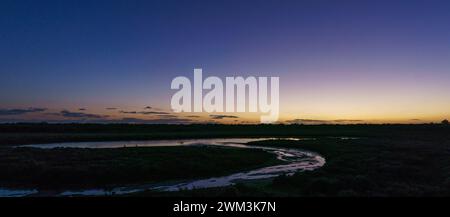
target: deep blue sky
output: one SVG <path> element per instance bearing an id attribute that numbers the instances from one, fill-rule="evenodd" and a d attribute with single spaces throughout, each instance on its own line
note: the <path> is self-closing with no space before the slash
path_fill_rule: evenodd
<path id="1" fill-rule="evenodd" d="M 414 118 L 432 122 L 449 116 L 450 68 L 450 3 L 446 1 L 331 1 L 312 0 L 308 1 L 194 1 L 89 1 L 1 0 L 0 5 L 0 107 L 4 114 L 0 119 L 7 120 L 26 119 L 25 115 L 11 116 L 10 109 L 34 107 L 57 111 L 65 109 L 72 111 L 82 107 L 93 113 L 115 115 L 103 108 L 112 107 L 135 110 L 147 105 L 168 110 L 171 95 L 170 82 L 175 76 L 184 75 L 191 76 L 194 67 L 202 67 L 205 75 L 244 75 L 280 76 L 282 100 L 280 104 L 284 119 L 361 119 L 369 121 L 410 121 Z"/>

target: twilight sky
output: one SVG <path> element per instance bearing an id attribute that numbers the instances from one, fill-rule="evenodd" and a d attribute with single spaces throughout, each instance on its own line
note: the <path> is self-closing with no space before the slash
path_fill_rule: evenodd
<path id="1" fill-rule="evenodd" d="M 397 1 L 393 0 L 355 1 L 320 0 L 296 1 L 247 0 L 243 1 L 191 1 L 69 0 L 65 1 L 1 0 L 0 5 L 0 122 L 35 121 L 166 123 L 215 122 L 234 123 L 251 123 L 259 120 L 259 115 L 243 113 L 204 114 L 200 113 L 175 114 L 170 111 L 170 98 L 175 91 L 170 90 L 171 79 L 179 75 L 193 77 L 193 68 L 203 68 L 203 76 L 280 76 L 280 120 L 289 123 L 422 123 L 450 118 L 450 3 L 446 1 Z"/>

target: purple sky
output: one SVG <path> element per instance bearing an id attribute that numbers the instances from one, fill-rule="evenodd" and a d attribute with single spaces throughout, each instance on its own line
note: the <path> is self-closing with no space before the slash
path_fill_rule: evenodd
<path id="1" fill-rule="evenodd" d="M 280 99 L 281 121 L 310 123 L 318 121 L 345 123 L 374 122 L 405 122 L 418 123 L 443 120 L 450 117 L 450 3 L 446 1 L 328 1 L 321 0 L 299 1 L 64 1 L 38 1 L 8 0 L 0 2 L 0 121 L 77 121 L 102 122 L 113 121 L 155 123 L 224 122 L 230 123 L 258 121 L 259 115 L 249 114 L 232 114 L 238 118 L 197 114 L 174 114 L 170 112 L 170 97 L 175 92 L 169 89 L 172 78 L 182 75 L 192 77 L 194 67 L 203 68 L 204 76 L 280 76 Z"/>

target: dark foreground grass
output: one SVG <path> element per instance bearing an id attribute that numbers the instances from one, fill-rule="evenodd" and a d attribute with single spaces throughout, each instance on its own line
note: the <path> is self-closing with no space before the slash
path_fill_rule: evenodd
<path id="1" fill-rule="evenodd" d="M 103 187 L 131 184 L 148 183 L 174 180 L 199 178 L 229 174 L 235 172 L 259 167 L 263 165 L 271 165 L 279 162 L 275 159 L 274 155 L 260 150 L 202 146 L 194 147 L 169 147 L 98 149 L 63 148 L 59 149 L 15 148 L 0 148 L 0 186 L 19 187 L 36 187 L 40 189 L 45 189 Z"/>
<path id="2" fill-rule="evenodd" d="M 282 176 L 272 180 L 239 184 L 235 186 L 220 188 L 165 193 L 159 192 L 146 192 L 138 195 L 153 196 L 298 196 L 360 196 L 364 197 L 383 196 L 450 196 L 450 133 L 433 129 L 410 126 L 411 129 L 404 132 L 390 132 L 388 136 L 383 136 L 376 134 L 365 133 L 357 139 L 344 140 L 336 138 L 322 136 L 314 140 L 291 141 L 285 140 L 270 140 L 249 143 L 251 145 L 293 148 L 308 150 L 319 153 L 326 158 L 326 165 L 318 170 L 299 173 L 289 177 Z"/>
<path id="3" fill-rule="evenodd" d="M 285 141 L 287 140 L 253 142 L 252 145 L 295 148 L 314 151 L 319 153 L 325 157 L 327 161 L 324 167 L 313 171 L 297 173 L 293 176 L 282 176 L 271 180 L 243 183 L 234 186 L 208 189 L 200 189 L 191 191 L 169 192 L 144 192 L 135 195 L 142 196 L 209 196 L 213 197 L 220 196 L 273 196 L 277 197 L 294 196 L 356 196 L 369 197 L 378 196 L 382 197 L 389 196 L 450 196 L 450 149 L 449 142 L 448 138 L 431 138 L 419 140 L 410 140 L 403 138 L 363 138 L 355 140 L 345 140 L 325 138 L 309 141 Z"/>
<path id="4" fill-rule="evenodd" d="M 139 157 L 132 155 L 133 149 L 109 155 L 100 151 L 94 154 L 91 150 L 56 150 L 64 153 L 50 152 L 44 150 L 22 149 L 23 153 L 13 153 L 8 146 L 14 144 L 44 143 L 48 142 L 159 139 L 226 137 L 313 137 L 317 140 L 287 141 L 266 141 L 251 143 L 255 145 L 277 146 L 303 149 L 317 152 L 324 156 L 327 162 L 324 167 L 314 171 L 298 173 L 293 176 L 243 183 L 229 187 L 176 192 L 149 192 L 139 193 L 140 196 L 450 196 L 450 127 L 443 125 L 322 125 L 316 126 L 294 125 L 115 125 L 82 125 L 19 124 L 15 125 L 0 125 L 0 143 L 5 147 L 0 150 L 1 174 L 0 180 L 15 184 L 36 183 L 43 186 L 57 186 L 63 183 L 77 185 L 91 183 L 100 184 L 114 184 L 124 182 L 139 182 L 145 180 L 162 180 L 202 176 L 207 177 L 217 174 L 227 174 L 234 170 L 259 166 L 270 158 L 266 153 L 262 153 L 264 160 L 249 159 L 253 154 L 242 152 L 227 156 L 227 149 L 219 149 L 184 147 L 186 152 L 193 151 L 182 161 L 173 158 L 178 154 L 152 148 L 148 150 L 151 154 Z M 360 139 L 342 140 L 334 137 L 357 137 Z M 43 179 L 32 179 L 29 174 L 42 174 L 33 177 L 47 177 Z M 118 171 L 130 171 L 127 175 L 115 173 Z M 188 168 L 197 168 L 199 171 L 192 171 Z M 157 164 L 161 160 L 167 164 Z M 48 171 L 42 168 L 54 168 Z M 22 165 L 35 165 L 31 167 Z"/>
<path id="5" fill-rule="evenodd" d="M 258 145 L 270 145 L 275 144 L 285 147 L 292 147 L 315 151 L 323 155 L 327 160 L 326 166 L 318 170 L 296 174 L 291 177 L 280 177 L 275 179 L 266 188 L 283 195 L 306 196 L 450 196 L 450 156 L 449 141 L 442 138 L 415 139 L 397 138 L 363 138 L 355 140 L 320 139 L 316 141 L 305 141 L 301 142 L 287 141 L 276 143 L 267 142 Z"/>

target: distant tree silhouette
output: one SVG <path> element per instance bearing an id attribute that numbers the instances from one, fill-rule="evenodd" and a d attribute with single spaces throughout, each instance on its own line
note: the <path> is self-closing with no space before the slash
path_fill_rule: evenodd
<path id="1" fill-rule="evenodd" d="M 441 122 L 443 125 L 449 125 L 449 121 L 446 119 Z"/>

